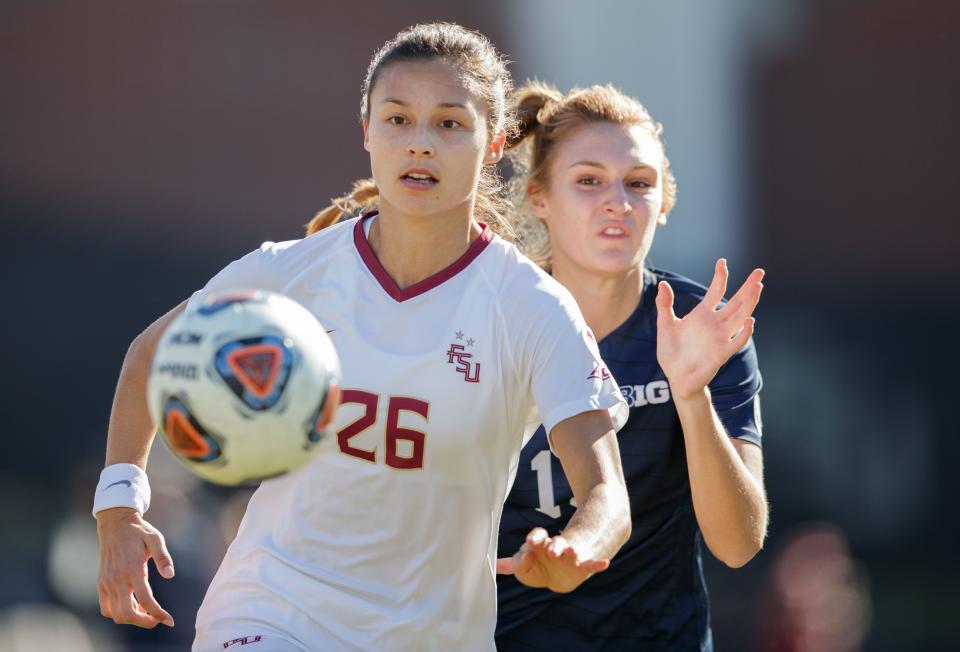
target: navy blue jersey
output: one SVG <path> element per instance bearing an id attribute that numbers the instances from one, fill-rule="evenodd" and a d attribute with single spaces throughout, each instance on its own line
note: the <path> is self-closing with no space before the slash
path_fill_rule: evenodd
<path id="1" fill-rule="evenodd" d="M 606 571 L 592 577 L 568 595 L 526 587 L 511 576 L 498 576 L 498 620 L 496 638 L 497 650 L 573 650 L 712 651 L 707 593 L 702 572 L 701 539 L 692 504 L 683 436 L 668 384 L 656 358 L 656 283 L 666 279 L 675 290 L 675 312 L 682 317 L 702 300 L 706 289 L 688 279 L 654 269 L 645 273 L 645 289 L 639 307 L 628 319 L 599 343 L 601 353 L 631 407 L 628 422 L 617 434 L 631 504 L 632 534 Z M 551 453 L 542 427 L 522 450 L 515 482 L 506 501 L 500 526 L 499 557 L 513 556 L 533 526 L 543 526 L 552 536 L 562 531 L 573 513 L 572 492 L 558 459 Z M 762 384 L 752 340 L 720 369 L 710 386 L 713 403 L 729 435 L 760 445 L 761 435 L 758 393 Z"/>

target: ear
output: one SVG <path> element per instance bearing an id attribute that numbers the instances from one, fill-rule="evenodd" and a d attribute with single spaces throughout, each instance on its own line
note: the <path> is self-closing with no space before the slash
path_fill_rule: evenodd
<path id="1" fill-rule="evenodd" d="M 362 123 L 363 135 L 364 133 L 363 141 L 363 145 L 365 150 L 369 152 L 370 151 L 369 140 L 369 121 L 365 120 Z"/>
<path id="2" fill-rule="evenodd" d="M 530 182 L 527 188 L 527 197 L 534 216 L 542 220 L 547 221 L 549 217 L 549 212 L 546 201 L 546 194 L 541 185 Z"/>
<path id="3" fill-rule="evenodd" d="M 668 206 L 661 199 L 661 205 L 659 213 L 656 222 L 657 226 L 662 226 L 666 225 L 669 212 Z"/>
<path id="4" fill-rule="evenodd" d="M 505 144 L 506 134 L 504 130 L 501 130 L 493 139 L 490 144 L 484 158 L 484 164 L 493 164 L 499 162 L 502 158 Z"/>

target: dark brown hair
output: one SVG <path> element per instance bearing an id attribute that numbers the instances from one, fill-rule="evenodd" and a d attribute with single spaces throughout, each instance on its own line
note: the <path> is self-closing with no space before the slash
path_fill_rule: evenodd
<path id="1" fill-rule="evenodd" d="M 386 43 L 375 53 L 369 65 L 363 86 L 360 117 L 365 121 L 369 120 L 369 97 L 385 66 L 398 62 L 443 60 L 459 71 L 464 84 L 484 101 L 487 107 L 486 124 L 488 138 L 492 139 L 502 130 L 513 132 L 512 116 L 507 107 L 507 98 L 512 89 L 512 81 L 504 59 L 484 35 L 452 23 L 436 22 L 408 28 Z M 317 214 L 307 225 L 307 236 L 345 218 L 377 208 L 379 193 L 372 179 L 364 179 L 355 183 L 350 193 L 332 200 L 331 205 Z M 485 165 L 481 174 L 476 201 L 476 214 L 503 238 L 514 240 L 513 230 L 505 215 L 500 179 L 495 165 Z"/>

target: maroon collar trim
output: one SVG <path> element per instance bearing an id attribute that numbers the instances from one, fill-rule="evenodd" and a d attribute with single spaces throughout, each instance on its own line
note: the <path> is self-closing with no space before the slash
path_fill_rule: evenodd
<path id="1" fill-rule="evenodd" d="M 424 293 L 452 278 L 469 265 L 487 246 L 494 239 L 494 233 L 485 223 L 481 222 L 482 232 L 470 245 L 463 255 L 446 268 L 402 290 L 389 275 L 374 253 L 365 234 L 364 224 L 366 220 L 376 215 L 378 211 L 372 211 L 362 216 L 356 221 L 354 229 L 354 243 L 364 263 L 389 296 L 400 303 Z"/>

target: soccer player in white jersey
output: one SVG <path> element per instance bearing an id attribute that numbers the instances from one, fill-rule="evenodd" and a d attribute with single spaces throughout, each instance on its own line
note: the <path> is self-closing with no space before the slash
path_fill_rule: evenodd
<path id="1" fill-rule="evenodd" d="M 492 230 L 509 231 L 489 198 L 490 168 L 500 159 L 509 123 L 505 97 L 512 85 L 501 58 L 483 36 L 454 25 L 433 23 L 404 31 L 375 54 L 368 71 L 362 106 L 364 138 L 379 196 L 379 212 L 350 220 L 299 241 L 265 245 L 226 267 L 201 291 L 150 326 L 131 346 L 121 371 L 108 434 L 106 468 L 95 501 L 101 556 L 99 589 L 102 614 L 119 622 L 149 627 L 174 621 L 153 597 L 145 575 L 151 557 L 164 578 L 174 574 L 161 534 L 142 518 L 149 496 L 144 471 L 154 430 L 145 405 L 145 383 L 152 353 L 164 328 L 186 307 L 218 289 L 260 288 L 284 293 L 307 306 L 329 329 L 343 366 L 342 399 L 327 438 L 306 468 L 261 483 L 199 611 L 194 650 L 202 652 L 252 644 L 258 652 L 321 650 L 492 650 L 494 645 L 497 526 L 521 448 L 536 424 L 543 422 L 581 506 L 562 533 L 549 538 L 536 531 L 524 542 L 517 576 L 528 585 L 568 592 L 607 565 L 630 532 L 628 506 L 615 435 L 627 408 L 571 295 Z M 128 478 L 131 492 L 126 502 L 111 499 L 118 478 Z"/>

